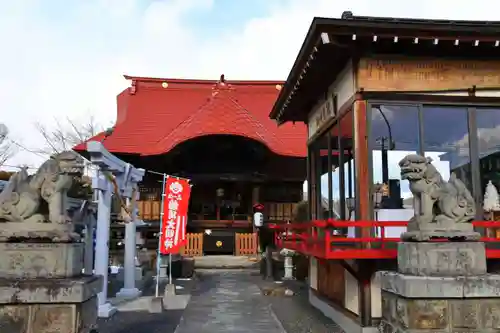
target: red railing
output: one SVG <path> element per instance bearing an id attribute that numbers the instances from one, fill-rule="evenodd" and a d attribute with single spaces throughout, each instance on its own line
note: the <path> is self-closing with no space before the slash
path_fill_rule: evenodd
<path id="1" fill-rule="evenodd" d="M 397 237 L 386 237 L 387 232 L 386 228 L 397 227 L 407 227 L 408 221 L 348 221 L 326 220 L 317 220 L 305 223 L 277 224 L 268 225 L 275 231 L 275 243 L 277 247 L 292 249 L 304 254 L 325 259 L 393 259 L 397 257 L 397 243 L 401 239 Z M 488 258 L 500 258 L 500 238 L 495 231 L 493 237 L 482 237 L 482 241 L 486 243 L 486 253 Z M 343 228 L 361 228 L 367 230 L 374 230 L 376 235 L 371 237 L 350 237 L 334 234 L 334 230 L 338 230 Z M 474 228 L 500 230 L 500 221 L 473 221 Z"/>

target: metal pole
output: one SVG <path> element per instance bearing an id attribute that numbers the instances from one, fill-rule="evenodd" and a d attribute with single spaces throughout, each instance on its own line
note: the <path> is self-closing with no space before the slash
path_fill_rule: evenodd
<path id="1" fill-rule="evenodd" d="M 273 266 L 272 249 L 270 244 L 269 243 L 266 247 L 265 254 L 266 252 L 266 279 L 269 280 L 273 280 L 274 278 Z"/>
<path id="2" fill-rule="evenodd" d="M 382 169 L 382 183 L 386 185 L 389 185 L 389 177 L 388 156 L 388 150 L 385 145 L 386 145 L 386 138 L 382 137 L 381 140 L 381 149 Z"/>
<path id="3" fill-rule="evenodd" d="M 160 257 L 161 235 L 163 228 L 164 203 L 165 193 L 165 186 L 167 175 L 163 173 L 162 190 L 162 194 L 160 212 L 160 228 L 158 236 L 158 245 L 156 263 L 156 278 L 155 297 L 159 297 L 159 290 L 160 268 Z"/>
<path id="4" fill-rule="evenodd" d="M 169 284 L 172 284 L 172 255 L 170 252 L 169 257 Z"/>
<path id="5" fill-rule="evenodd" d="M 151 170 L 146 170 L 146 172 L 153 174 L 159 175 L 166 176 L 166 174 L 158 172 Z M 176 176 L 171 176 L 177 179 L 181 179 L 189 181 L 191 180 L 188 178 Z"/>

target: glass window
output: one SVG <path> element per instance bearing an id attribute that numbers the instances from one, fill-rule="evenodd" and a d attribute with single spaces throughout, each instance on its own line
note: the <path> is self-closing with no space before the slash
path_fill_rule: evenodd
<path id="1" fill-rule="evenodd" d="M 374 192 L 381 193 L 381 195 L 373 195 L 374 208 L 387 208 L 398 209 L 411 204 L 411 193 L 409 189 L 408 181 L 401 181 L 400 174 L 399 161 L 408 154 L 416 154 L 419 150 L 419 110 L 417 106 L 399 105 L 372 105 L 370 116 L 370 131 L 369 144 L 372 149 L 372 168 L 373 172 Z"/>
<path id="2" fill-rule="evenodd" d="M 323 195 L 322 191 L 326 191 L 322 185 L 322 176 L 325 172 L 323 166 L 326 156 L 324 153 L 325 149 L 321 149 L 326 145 L 326 136 L 321 136 L 309 146 L 309 178 L 310 184 L 308 184 L 307 199 L 309 202 L 309 206 L 311 210 L 311 219 L 321 219 L 325 217 L 323 213 Z"/>
<path id="3" fill-rule="evenodd" d="M 500 108 L 495 109 L 491 108 L 486 109 L 478 108 L 476 112 L 477 131 L 478 143 L 479 167 L 481 178 L 481 194 L 484 194 L 488 181 L 491 181 L 500 192 Z"/>
<path id="4" fill-rule="evenodd" d="M 431 157 L 434 164 L 445 180 L 448 180 L 451 173 L 454 172 L 458 178 L 460 178 L 472 193 L 471 158 L 470 160 L 468 121 L 467 109 L 462 107 L 424 106 L 422 112 L 423 140 L 423 146 L 425 155 Z"/>
<path id="5" fill-rule="evenodd" d="M 353 112 L 349 112 L 331 128 L 332 146 L 332 180 L 330 186 L 332 193 L 332 217 L 342 220 L 349 220 L 354 217 L 355 207 L 355 190 L 356 186 L 353 147 Z M 326 172 L 322 177 L 322 193 L 325 198 L 329 197 L 328 169 Z"/>

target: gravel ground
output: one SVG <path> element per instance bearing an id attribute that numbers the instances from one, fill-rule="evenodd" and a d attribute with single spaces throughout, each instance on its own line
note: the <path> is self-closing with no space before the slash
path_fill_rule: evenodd
<path id="1" fill-rule="evenodd" d="M 342 328 L 325 316 L 319 311 L 309 304 L 308 295 L 308 289 L 306 285 L 300 282 L 294 281 L 290 281 L 281 285 L 295 292 L 293 296 L 266 296 L 267 300 L 271 304 L 271 308 L 282 324 L 287 333 L 345 333 Z M 270 283 L 265 281 L 259 276 L 254 276 L 256 283 L 262 288 L 269 288 Z"/>

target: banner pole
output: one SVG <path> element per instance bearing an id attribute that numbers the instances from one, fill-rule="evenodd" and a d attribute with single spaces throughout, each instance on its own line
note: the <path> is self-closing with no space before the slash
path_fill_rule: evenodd
<path id="1" fill-rule="evenodd" d="M 169 284 L 172 284 L 172 253 L 170 253 L 169 256 Z"/>
<path id="2" fill-rule="evenodd" d="M 163 173 L 162 189 L 162 193 L 160 211 L 160 228 L 158 236 L 158 245 L 156 263 L 156 280 L 155 293 L 155 297 L 159 297 L 159 290 L 160 270 L 160 265 L 161 255 L 160 251 L 161 243 L 161 234 L 163 230 L 163 222 L 164 210 L 165 190 L 165 186 L 167 175 Z"/>

